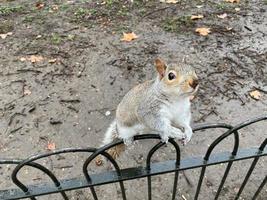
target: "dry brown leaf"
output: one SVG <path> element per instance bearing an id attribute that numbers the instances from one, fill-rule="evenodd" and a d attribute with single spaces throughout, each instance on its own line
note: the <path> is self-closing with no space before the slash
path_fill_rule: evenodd
<path id="1" fill-rule="evenodd" d="M 27 59 L 33 63 L 39 62 L 44 60 L 45 59 L 41 56 L 38 56 L 32 55 Z"/>
<path id="2" fill-rule="evenodd" d="M 56 147 L 55 143 L 51 142 L 48 142 L 47 146 L 47 150 L 51 150 L 52 151 L 56 149 Z"/>
<path id="3" fill-rule="evenodd" d="M 239 0 L 225 0 L 225 2 L 234 3 L 239 3 L 241 1 Z"/>
<path id="4" fill-rule="evenodd" d="M 33 63 L 40 62 L 44 60 L 45 59 L 41 56 L 38 56 L 32 55 L 28 57 L 22 57 L 21 56 L 20 61 L 24 62 L 25 61 L 29 61 Z"/>
<path id="5" fill-rule="evenodd" d="M 194 20 L 201 19 L 205 16 L 201 15 L 192 15 L 191 18 L 191 20 Z"/>
<path id="6" fill-rule="evenodd" d="M 23 94 L 24 96 L 32 94 L 30 93 L 32 92 L 28 89 L 24 89 Z"/>
<path id="7" fill-rule="evenodd" d="M 24 62 L 22 61 L 26 61 L 26 60 L 31 62 L 34 63 L 43 61 L 45 59 L 41 56 L 38 56 L 32 55 L 28 57 L 22 57 L 21 56 L 20 61 Z"/>
<path id="8" fill-rule="evenodd" d="M 194 31 L 196 32 L 203 36 L 207 36 L 210 32 L 211 34 L 210 28 L 206 28 L 202 27 L 204 28 L 198 28 Z"/>
<path id="9" fill-rule="evenodd" d="M 254 90 L 249 93 L 249 94 L 253 99 L 258 100 L 261 98 L 262 94 L 257 90 Z"/>
<path id="10" fill-rule="evenodd" d="M 128 42 L 133 40 L 139 37 L 133 32 L 131 33 L 123 33 L 123 39 L 122 37 L 121 41 L 127 41 Z"/>
<path id="11" fill-rule="evenodd" d="M 227 17 L 228 16 L 227 13 L 222 13 L 224 14 L 217 15 L 217 17 L 223 19 Z"/>
<path id="12" fill-rule="evenodd" d="M 10 36 L 14 34 L 11 32 L 9 32 L 5 34 L 0 34 L 0 36 L 3 40 L 4 39 L 8 36 Z"/>
<path id="13" fill-rule="evenodd" d="M 54 63 L 58 60 L 56 59 L 57 58 L 48 60 L 49 63 Z"/>
<path id="14" fill-rule="evenodd" d="M 39 2 L 35 4 L 35 6 L 37 9 L 41 9 L 46 5 L 44 3 Z"/>

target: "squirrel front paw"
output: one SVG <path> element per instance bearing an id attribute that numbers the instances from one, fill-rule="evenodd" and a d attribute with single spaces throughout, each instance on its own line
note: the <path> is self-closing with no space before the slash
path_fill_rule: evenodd
<path id="1" fill-rule="evenodd" d="M 172 127 L 170 131 L 170 133 L 169 137 L 180 139 L 185 139 L 186 137 L 186 133 L 183 132 L 179 129 Z"/>
<path id="2" fill-rule="evenodd" d="M 172 127 L 171 126 L 170 130 L 166 131 L 165 133 L 161 134 L 161 141 L 167 143 L 169 138 L 173 138 L 183 140 L 187 139 L 186 138 L 186 134 L 179 129 Z"/>
<path id="3" fill-rule="evenodd" d="M 185 129 L 185 136 L 187 136 L 183 139 L 181 139 L 182 144 L 185 145 L 190 141 L 193 133 L 191 128 L 189 129 Z"/>
<path id="4" fill-rule="evenodd" d="M 133 144 L 133 138 L 131 137 L 129 138 L 124 138 L 123 141 L 126 146 L 129 146 Z"/>
<path id="5" fill-rule="evenodd" d="M 168 135 L 164 134 L 162 134 L 161 137 L 161 142 L 166 143 L 168 143 L 169 138 Z"/>

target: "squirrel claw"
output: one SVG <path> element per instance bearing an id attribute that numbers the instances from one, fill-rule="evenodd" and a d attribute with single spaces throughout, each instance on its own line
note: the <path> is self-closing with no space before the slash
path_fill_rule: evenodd
<path id="1" fill-rule="evenodd" d="M 186 137 L 183 138 L 179 140 L 184 147 L 187 143 L 188 142 Z"/>

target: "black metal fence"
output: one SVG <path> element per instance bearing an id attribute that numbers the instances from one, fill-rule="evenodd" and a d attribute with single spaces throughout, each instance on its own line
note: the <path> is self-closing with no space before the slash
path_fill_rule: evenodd
<path id="1" fill-rule="evenodd" d="M 194 127 L 194 132 L 207 129 L 225 129 L 224 133 L 215 140 L 208 148 L 204 157 L 180 159 L 180 149 L 178 144 L 172 138 L 168 141 L 176 149 L 176 159 L 162 162 L 151 163 L 151 158 L 157 150 L 159 150 L 165 143 L 159 142 L 149 151 L 146 160 L 146 166 L 133 168 L 121 169 L 118 164 L 106 151 L 111 148 L 122 143 L 122 141 L 117 141 L 107 145 L 99 149 L 93 148 L 71 148 L 59 150 L 48 153 L 35 155 L 23 160 L 0 160 L 0 167 L 7 164 L 16 166 L 12 172 L 11 177 L 14 184 L 18 186 L 16 189 L 0 190 L 0 199 L 18 199 L 29 198 L 33 200 L 40 196 L 56 193 L 60 194 L 64 200 L 71 199 L 65 192 L 72 190 L 77 190 L 83 188 L 90 188 L 93 199 L 99 199 L 95 186 L 113 183 L 119 183 L 123 200 L 127 199 L 125 190 L 124 181 L 146 177 L 148 186 L 147 196 L 149 200 L 152 200 L 152 184 L 151 177 L 156 175 L 174 172 L 174 181 L 172 184 L 172 198 L 173 200 L 177 197 L 178 176 L 181 171 L 197 168 L 201 168 L 201 171 L 194 196 L 195 200 L 199 198 L 199 196 L 207 166 L 226 163 L 226 167 L 217 189 L 214 199 L 218 199 L 231 169 L 233 163 L 240 160 L 251 159 L 253 160 L 234 198 L 236 200 L 239 198 L 249 180 L 252 173 L 260 157 L 267 155 L 267 137 L 258 148 L 243 149 L 239 149 L 239 130 L 256 122 L 267 120 L 267 116 L 263 116 L 255 119 L 246 121 L 234 127 L 230 125 L 221 123 L 215 124 L 207 124 Z M 71 153 L 87 151 L 90 155 L 83 164 L 83 170 L 84 177 L 80 177 L 67 180 L 59 180 L 52 171 L 37 162 L 38 160 L 55 155 Z M 38 169 L 47 175 L 51 180 L 53 184 L 46 183 L 37 185 L 27 185 L 18 179 L 18 174 L 24 166 L 29 166 Z M 104 156 L 113 166 L 115 170 L 96 174 L 89 174 L 88 169 L 88 165 L 99 155 Z M 234 144 L 231 152 L 213 153 L 214 148 L 228 137 L 234 137 Z M 255 200 L 262 191 L 267 181 L 267 174 L 263 174 L 262 181 L 254 193 L 252 199 Z M 138 135 L 133 140 L 160 139 L 159 135 Z"/>

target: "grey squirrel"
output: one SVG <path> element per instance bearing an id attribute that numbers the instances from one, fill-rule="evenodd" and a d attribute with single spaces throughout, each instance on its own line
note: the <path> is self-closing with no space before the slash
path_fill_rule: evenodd
<path id="1" fill-rule="evenodd" d="M 157 71 L 157 75 L 156 79 L 147 81 L 136 86 L 127 93 L 119 104 L 116 111 L 116 116 L 114 120 L 106 131 L 102 146 L 112 142 L 117 138 L 123 139 L 124 144 L 116 146 L 108 150 L 108 153 L 115 159 L 124 149 L 126 145 L 131 143 L 134 135 L 149 133 L 159 134 L 162 141 L 167 143 L 169 138 L 175 138 L 180 139 L 184 145 L 189 142 L 192 136 L 192 130 L 190 126 L 191 117 L 190 104 L 190 99 L 197 91 L 199 86 L 199 82 L 196 74 L 192 67 L 184 63 L 171 64 L 167 64 L 159 58 L 155 60 L 155 66 Z M 99 166 L 102 162 L 99 156 L 97 162 Z"/>

